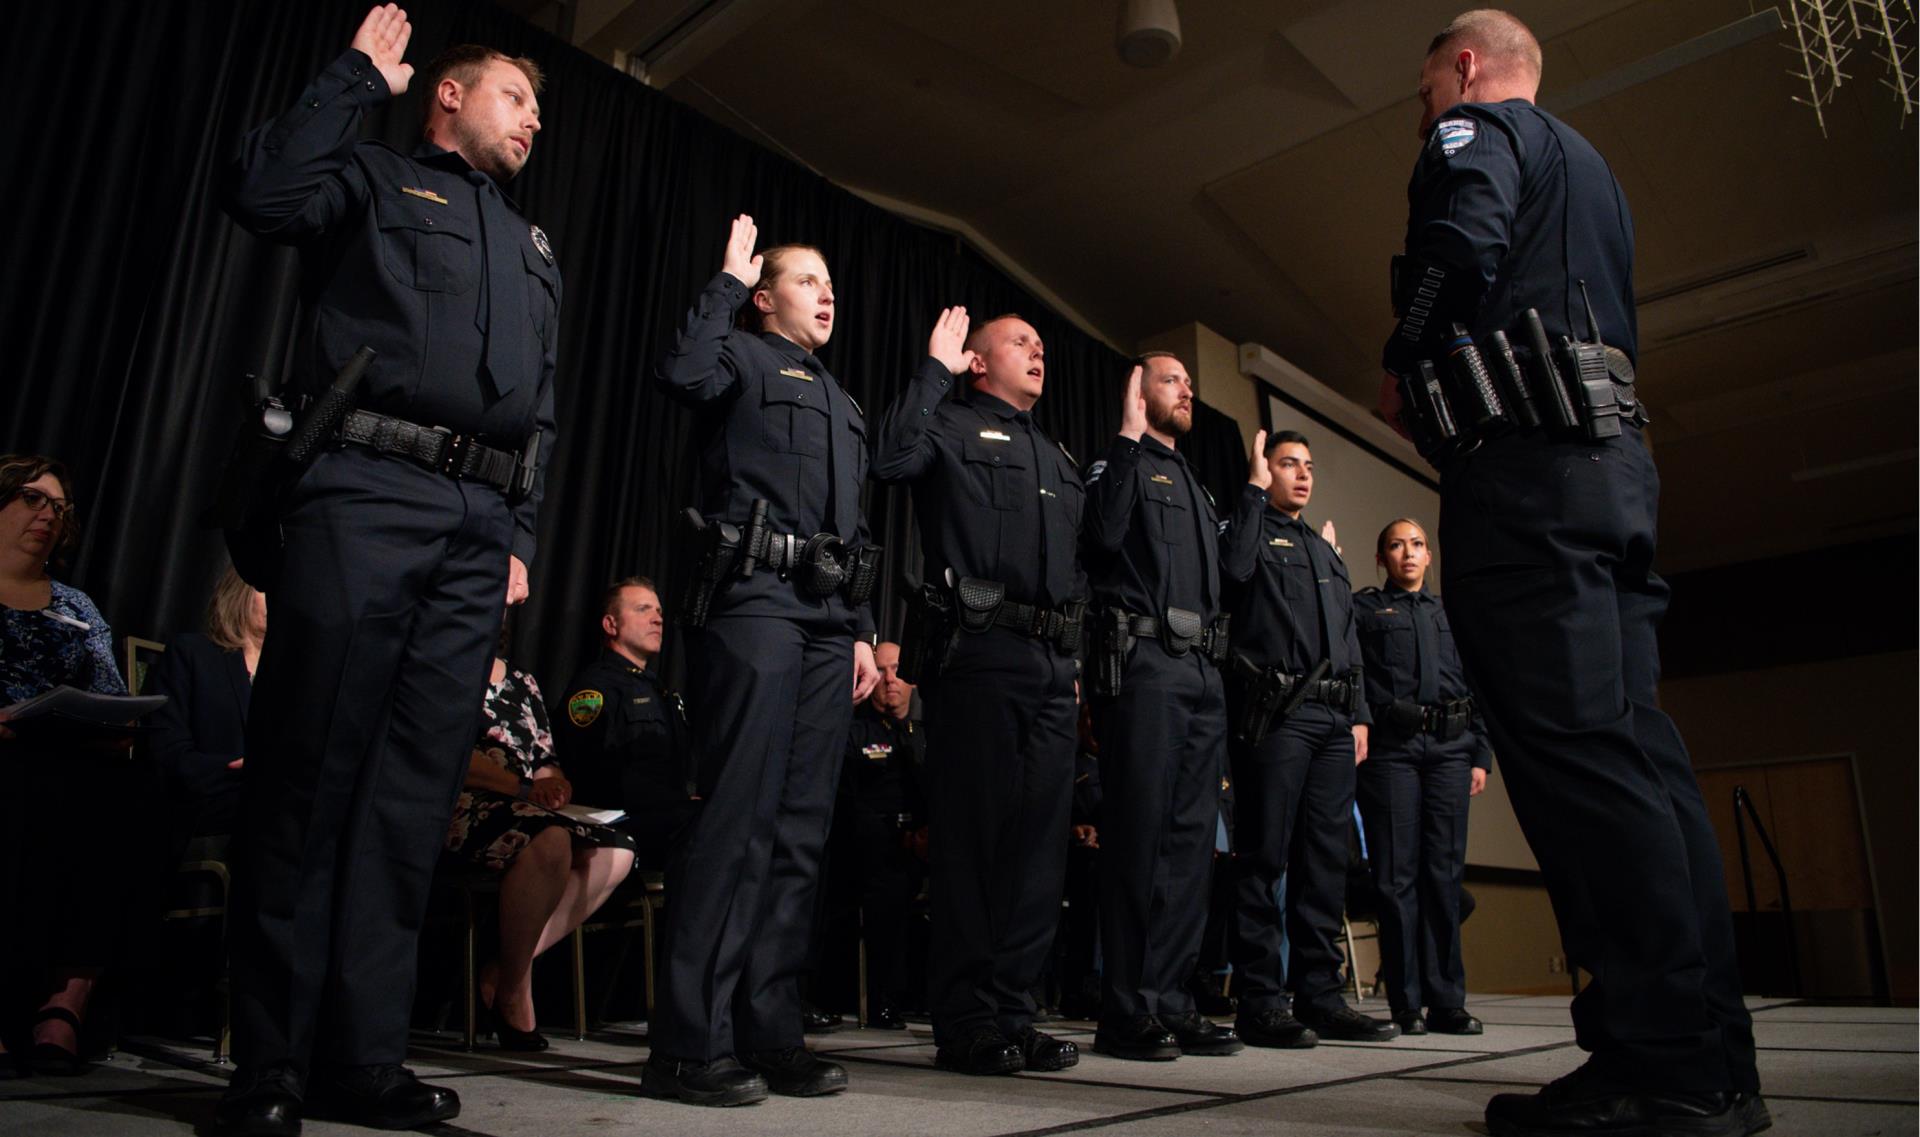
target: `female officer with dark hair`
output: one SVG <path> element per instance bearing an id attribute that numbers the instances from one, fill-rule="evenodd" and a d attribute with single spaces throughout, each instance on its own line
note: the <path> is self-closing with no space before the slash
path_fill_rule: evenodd
<path id="1" fill-rule="evenodd" d="M 1386 587 L 1360 589 L 1354 596 L 1354 610 L 1364 662 L 1366 697 L 1375 718 L 1368 753 L 1358 772 L 1357 792 L 1379 904 L 1381 957 L 1392 1017 L 1405 1034 L 1480 1034 L 1483 1026 L 1467 1012 L 1458 910 L 1466 851 L 1468 800 L 1483 790 L 1492 757 L 1473 713 L 1471 696 L 1440 599 L 1424 589 L 1431 558 L 1426 532 L 1413 520 L 1399 518 L 1384 528 L 1377 538 L 1376 560 L 1389 577 Z"/>

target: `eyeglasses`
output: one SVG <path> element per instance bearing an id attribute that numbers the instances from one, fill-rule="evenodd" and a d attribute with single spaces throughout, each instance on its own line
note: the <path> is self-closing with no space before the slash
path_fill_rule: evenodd
<path id="1" fill-rule="evenodd" d="M 15 495 L 15 499 L 22 503 L 31 511 L 36 513 L 44 509 L 51 508 L 56 520 L 63 523 L 70 519 L 74 511 L 74 506 L 66 500 L 55 498 L 39 490 L 28 487 L 18 490 Z"/>

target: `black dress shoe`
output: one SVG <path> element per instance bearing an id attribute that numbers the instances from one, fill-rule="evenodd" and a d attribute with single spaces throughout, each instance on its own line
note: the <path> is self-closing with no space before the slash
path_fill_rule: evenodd
<path id="1" fill-rule="evenodd" d="M 421 1083 L 409 1069 L 393 1064 L 316 1069 L 309 1082 L 307 1113 L 378 1129 L 409 1129 L 456 1118 L 460 1112 L 459 1097 L 452 1089 Z"/>
<path id="2" fill-rule="evenodd" d="M 845 1026 L 845 1017 L 837 1013 L 825 1011 L 809 1003 L 803 1003 L 801 1008 L 802 1031 L 807 1034 L 820 1034 L 836 1032 Z"/>
<path id="3" fill-rule="evenodd" d="M 1176 1036 L 1153 1015 L 1140 1015 L 1128 1019 L 1101 1023 L 1096 1030 L 1094 1048 L 1096 1052 L 1121 1059 L 1151 1061 L 1171 1060 L 1180 1056 L 1181 1050 Z"/>
<path id="4" fill-rule="evenodd" d="M 297 1137 L 301 1133 L 303 1108 L 297 1077 L 287 1068 L 278 1067 L 256 1075 L 243 1069 L 236 1072 L 228 1090 L 217 1107 L 214 1132 L 224 1137 Z"/>
<path id="5" fill-rule="evenodd" d="M 1013 1040 L 1018 1046 L 1026 1071 L 1047 1072 L 1064 1070 L 1077 1065 L 1079 1054 L 1077 1045 L 1070 1041 L 1059 1039 L 1029 1027 Z"/>
<path id="6" fill-rule="evenodd" d="M 845 1090 L 848 1084 L 848 1076 L 844 1066 L 822 1059 L 803 1046 L 777 1050 L 742 1053 L 739 1060 L 746 1069 L 762 1075 L 770 1092 L 784 1096 L 807 1097 L 827 1095 Z"/>
<path id="7" fill-rule="evenodd" d="M 1182 1054 L 1196 1056 L 1223 1056 L 1235 1054 L 1244 1049 L 1244 1043 L 1232 1029 L 1216 1024 L 1195 1011 L 1180 1015 L 1159 1015 L 1159 1020 L 1174 1036 Z"/>
<path id="8" fill-rule="evenodd" d="M 1407 1036 L 1420 1036 L 1428 1034 L 1428 1028 L 1427 1023 L 1418 1010 L 1409 1010 L 1392 1014 L 1392 1022 L 1399 1028 L 1402 1035 Z"/>
<path id="9" fill-rule="evenodd" d="M 1486 1120 L 1492 1137 L 1559 1137 L 1572 1134 L 1593 1133 L 1614 1137 L 1746 1137 L 1770 1127 L 1770 1117 L 1759 1095 L 1630 1090 L 1594 1079 L 1584 1067 L 1532 1094 L 1497 1094 L 1488 1102 Z"/>
<path id="10" fill-rule="evenodd" d="M 1315 1031 L 1301 1024 L 1288 1009 L 1269 1008 L 1249 1013 L 1243 1009 L 1236 1021 L 1236 1033 L 1245 1043 L 1256 1047 L 1294 1049 L 1312 1048 L 1318 1044 L 1319 1038 Z"/>
<path id="11" fill-rule="evenodd" d="M 991 1026 L 979 1026 L 940 1046 L 936 1053 L 936 1065 L 943 1069 L 973 1075 L 1003 1075 L 1017 1072 L 1024 1068 L 1024 1057 L 1020 1048 Z"/>
<path id="12" fill-rule="evenodd" d="M 756 1104 L 767 1099 L 769 1087 L 765 1078 L 728 1056 L 704 1063 L 681 1059 L 653 1052 L 642 1070 L 642 1092 L 650 1097 L 678 1100 L 701 1106 L 730 1106 Z"/>
<path id="13" fill-rule="evenodd" d="M 1434 1008 L 1426 1015 L 1425 1028 L 1436 1033 L 1454 1035 L 1481 1035 L 1484 1031 L 1483 1024 L 1463 1008 Z"/>
<path id="14" fill-rule="evenodd" d="M 870 1010 L 865 1026 L 871 1029 L 877 1029 L 898 1031 L 907 1029 L 907 1023 L 896 1010 L 889 1006 L 882 1005 Z"/>
<path id="15" fill-rule="evenodd" d="M 1343 1004 L 1337 1008 L 1296 1007 L 1295 1013 L 1297 1018 L 1324 1039 L 1357 1042 L 1386 1042 L 1400 1036 L 1400 1028 L 1391 1021 L 1373 1018 Z"/>

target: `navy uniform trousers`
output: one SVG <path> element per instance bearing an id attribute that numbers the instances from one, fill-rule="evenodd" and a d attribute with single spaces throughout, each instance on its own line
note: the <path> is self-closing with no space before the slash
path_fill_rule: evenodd
<path id="1" fill-rule="evenodd" d="M 1464 1006 L 1466 992 L 1458 909 L 1466 856 L 1472 765 L 1478 739 L 1470 734 L 1444 742 L 1422 733 L 1384 747 L 1370 747 L 1370 757 L 1358 769 L 1357 791 L 1370 866 L 1377 893 L 1381 965 L 1392 1013 Z"/>
<path id="2" fill-rule="evenodd" d="M 245 1067 L 399 1064 L 405 1056 L 420 930 L 436 860 L 475 738 L 505 596 L 513 520 L 500 490 L 456 481 L 401 459 L 350 448 L 321 454 L 293 490 L 284 519 L 285 565 L 268 598 L 271 618 L 252 692 L 236 873 L 233 1024 L 235 1058 Z"/>
<path id="3" fill-rule="evenodd" d="M 1344 911 L 1355 774 L 1351 718 L 1321 703 L 1305 702 L 1254 747 L 1232 746 L 1239 873 L 1235 889 L 1233 955 L 1237 992 L 1243 1013 L 1289 1008 L 1289 983 L 1299 1004 L 1329 1010 L 1342 1008 L 1342 952 L 1338 943 Z M 1274 889 L 1283 871 L 1286 875 L 1285 913 L 1278 912 Z M 1284 917 L 1289 958 L 1284 957 L 1281 930 Z"/>
<path id="4" fill-rule="evenodd" d="M 999 627 L 977 634 L 962 633 L 953 656 L 939 676 L 923 686 L 928 728 L 930 902 L 932 934 L 929 987 L 937 1043 L 944 1044 L 986 1024 L 1014 1038 L 1031 1027 L 1034 1008 L 1030 992 L 1044 969 L 1058 927 L 1065 876 L 1077 731 L 1074 661 L 1043 642 Z"/>
<path id="5" fill-rule="evenodd" d="M 817 617 L 714 615 L 704 628 L 688 630 L 691 718 L 701 765 L 697 781 L 702 802 L 670 860 L 666 881 L 668 904 L 658 1001 L 649 1035 L 654 1052 L 697 1062 L 802 1045 L 799 979 L 808 969 L 817 887 L 853 705 L 852 634 L 844 621 L 827 618 Z"/>
<path id="6" fill-rule="evenodd" d="M 1102 1019 L 1192 1012 L 1195 1004 L 1186 984 L 1196 965 L 1204 930 L 1220 799 L 1221 747 L 1225 744 L 1226 709 L 1218 668 L 1194 651 L 1174 657 L 1156 640 L 1141 637 L 1129 656 L 1120 695 L 1092 700 L 1103 794 L 1100 839 L 1100 918 L 1103 971 Z"/>
<path id="7" fill-rule="evenodd" d="M 1492 738 L 1516 813 L 1546 879 L 1569 960 L 1594 976 L 1571 1007 L 1578 1043 L 1595 1056 L 1596 1070 L 1626 1086 L 1708 1091 L 1757 1091 L 1751 1020 L 1741 995 L 1721 858 L 1682 738 L 1657 703 L 1657 627 L 1669 592 L 1652 570 L 1659 481 L 1637 427 L 1627 426 L 1621 437 L 1599 443 L 1553 443 L 1537 435 L 1496 440 L 1442 468 L 1443 601 Z"/>

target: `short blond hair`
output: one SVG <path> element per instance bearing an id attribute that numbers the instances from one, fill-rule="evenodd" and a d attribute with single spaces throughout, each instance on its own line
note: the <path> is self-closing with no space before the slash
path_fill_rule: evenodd
<path id="1" fill-rule="evenodd" d="M 230 564 L 220 578 L 209 601 L 205 617 L 205 633 L 212 642 L 228 652 L 242 650 L 248 643 L 248 631 L 254 590 Z"/>
<path id="2" fill-rule="evenodd" d="M 1513 66 L 1537 80 L 1542 72 L 1542 52 L 1538 40 L 1522 21 L 1506 11 L 1488 8 L 1471 10 L 1459 14 L 1431 40 L 1427 56 L 1449 48 L 1461 47 L 1473 49 L 1490 71 L 1499 71 Z"/>

